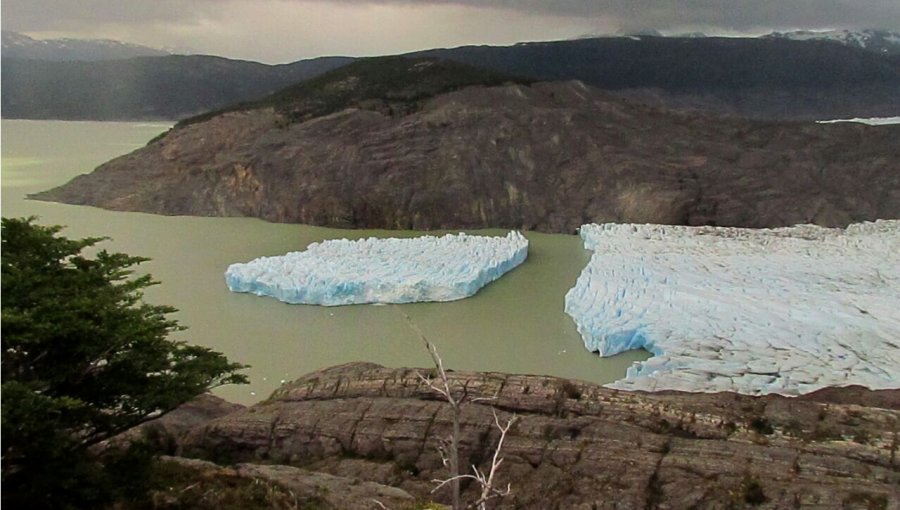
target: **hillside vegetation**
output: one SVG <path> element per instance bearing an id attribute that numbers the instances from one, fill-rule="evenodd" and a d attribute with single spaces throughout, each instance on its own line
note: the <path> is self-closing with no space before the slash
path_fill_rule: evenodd
<path id="1" fill-rule="evenodd" d="M 377 57 L 359 60 L 319 76 L 288 87 L 258 100 L 239 104 L 184 120 L 175 127 L 181 127 L 206 120 L 226 112 L 267 108 L 271 107 L 289 123 L 301 122 L 352 107 L 371 110 L 377 110 L 392 114 L 404 114 L 416 111 L 423 101 L 438 95 L 470 86 L 493 86 L 508 83 L 526 84 L 532 81 L 456 62 L 431 58 Z"/>

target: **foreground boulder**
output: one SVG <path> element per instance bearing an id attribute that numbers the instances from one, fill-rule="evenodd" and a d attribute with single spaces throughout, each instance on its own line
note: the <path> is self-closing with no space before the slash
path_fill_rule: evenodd
<path id="1" fill-rule="evenodd" d="M 824 390 L 797 398 L 667 392 L 652 394 L 620 391 L 553 377 L 451 372 L 452 387 L 469 402 L 462 407 L 460 465 L 487 467 L 499 434 L 493 424 L 492 406 L 504 420 L 514 412 L 519 418 L 504 442 L 499 485 L 511 484 L 513 492 L 500 506 L 511 508 L 721 508 L 754 505 L 766 508 L 896 508 L 900 499 L 900 473 L 897 456 L 900 422 L 900 390 L 869 391 L 858 387 Z M 394 369 L 358 362 L 309 374 L 282 388 L 267 401 L 212 421 L 193 430 L 181 444 L 182 453 L 224 463 L 254 462 L 287 465 L 398 487 L 416 496 L 448 501 L 444 490 L 431 494 L 434 478 L 447 478 L 437 449 L 452 427 L 451 410 L 417 375 L 430 375 L 430 370 Z M 464 486 L 464 496 L 474 500 L 475 486 Z"/>

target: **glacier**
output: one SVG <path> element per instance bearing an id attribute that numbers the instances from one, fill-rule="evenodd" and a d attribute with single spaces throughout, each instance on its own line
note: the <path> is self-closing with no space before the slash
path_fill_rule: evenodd
<path id="1" fill-rule="evenodd" d="M 655 356 L 630 367 L 625 378 L 612 383 L 611 387 L 634 390 L 734 391 L 749 394 L 803 394 L 823 387 L 857 384 L 876 389 L 900 387 L 900 220 L 881 220 L 835 229 L 806 225 L 773 229 L 755 229 L 622 224 L 583 225 L 579 230 L 586 249 L 593 251 L 591 259 L 565 297 L 565 310 L 573 319 L 587 349 L 608 357 L 633 348 L 644 348 Z"/>
<path id="2" fill-rule="evenodd" d="M 471 296 L 484 286 L 521 264 L 527 258 L 528 240 L 519 232 L 511 231 L 504 237 L 478 236 L 463 233 L 409 238 L 367 238 L 353 241 L 345 239 L 328 240 L 310 244 L 305 251 L 293 252 L 280 256 L 258 258 L 249 262 L 230 265 L 225 274 L 226 285 L 232 291 L 273 297 L 287 303 L 331 306 L 370 303 L 406 303 L 428 301 L 451 301 Z"/>

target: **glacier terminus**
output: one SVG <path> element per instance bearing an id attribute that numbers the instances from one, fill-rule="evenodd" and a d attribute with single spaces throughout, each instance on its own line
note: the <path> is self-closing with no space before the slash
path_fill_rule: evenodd
<path id="1" fill-rule="evenodd" d="M 803 394 L 823 387 L 859 384 L 875 389 L 900 387 L 900 220 L 853 224 L 843 230 L 806 225 L 773 229 L 755 229 L 624 224 L 585 225 L 579 230 L 585 246 L 594 254 L 565 299 L 565 311 L 573 317 L 587 349 L 606 357 L 634 348 L 647 348 L 655 357 L 632 366 L 625 377 L 610 386 L 634 390 L 735 391 L 748 394 Z"/>

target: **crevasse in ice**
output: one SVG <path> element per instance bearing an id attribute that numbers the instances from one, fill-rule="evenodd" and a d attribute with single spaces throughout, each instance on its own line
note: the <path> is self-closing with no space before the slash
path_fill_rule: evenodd
<path id="1" fill-rule="evenodd" d="M 331 240 L 310 244 L 306 250 L 273 257 L 262 257 L 247 263 L 232 264 L 224 274 L 229 290 L 273 297 L 285 302 L 298 304 L 339 305 L 370 303 L 405 303 L 427 301 L 451 301 L 471 296 L 481 288 L 523 262 L 527 256 L 528 241 L 520 232 L 510 232 L 504 237 L 478 236 L 464 234 L 407 238 L 369 238 L 352 241 L 344 239 Z"/>
<path id="2" fill-rule="evenodd" d="M 587 348 L 606 357 L 641 346 L 656 356 L 632 366 L 625 378 L 610 385 L 617 388 L 643 390 L 732 391 L 753 394 L 801 394 L 831 385 L 861 384 L 873 388 L 900 388 L 900 221 L 853 224 L 843 230 L 806 225 L 775 229 L 753 229 L 620 224 L 586 225 L 579 230 L 586 248 L 595 252 L 565 299 L 565 310 L 573 318 Z"/>

